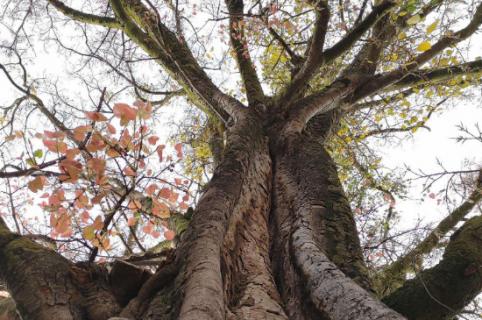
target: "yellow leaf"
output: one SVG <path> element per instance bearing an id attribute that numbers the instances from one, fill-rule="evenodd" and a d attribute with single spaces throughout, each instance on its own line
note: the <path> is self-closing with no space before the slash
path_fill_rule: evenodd
<path id="1" fill-rule="evenodd" d="M 421 19 L 420 15 L 415 15 L 413 16 L 407 20 L 407 24 L 410 25 L 414 25 L 418 23 Z"/>
<path id="2" fill-rule="evenodd" d="M 431 44 L 427 41 L 423 41 L 425 42 L 420 43 L 417 48 L 418 51 L 423 52 L 428 50 L 431 49 Z"/>
<path id="3" fill-rule="evenodd" d="M 440 20 L 438 18 L 436 21 L 429 25 L 426 29 L 426 33 L 429 34 L 433 32 L 436 28 L 437 27 Z"/>
<path id="4" fill-rule="evenodd" d="M 83 235 L 86 240 L 90 240 L 90 241 L 94 240 L 95 236 L 95 230 L 93 226 L 86 226 L 83 231 Z"/>

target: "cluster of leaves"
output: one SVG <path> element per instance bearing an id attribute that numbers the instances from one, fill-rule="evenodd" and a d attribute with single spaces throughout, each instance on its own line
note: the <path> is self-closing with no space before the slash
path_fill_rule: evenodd
<path id="1" fill-rule="evenodd" d="M 151 104 L 138 101 L 132 106 L 122 103 L 115 104 L 112 109 L 112 117 L 103 112 L 94 111 L 84 112 L 88 124 L 78 126 L 68 131 L 18 132 L 5 138 L 11 143 L 16 143 L 16 139 L 24 139 L 35 150 L 27 151 L 28 156 L 20 159 L 22 163 L 17 166 L 33 172 L 33 177 L 27 178 L 26 185 L 30 192 L 34 193 L 31 210 L 36 210 L 35 202 L 49 215 L 48 224 L 41 228 L 41 233 L 49 230 L 49 237 L 54 240 L 64 239 L 60 250 L 68 251 L 70 241 L 81 243 L 85 248 L 87 253 L 93 248 L 121 255 L 121 241 L 130 250 L 135 251 L 129 239 L 134 237 L 139 249 L 143 250 L 153 242 L 148 239 L 164 238 L 171 241 L 175 235 L 168 222 L 171 212 L 184 212 L 193 200 L 191 196 L 192 181 L 174 172 L 175 167 L 185 157 L 182 143 L 173 144 L 171 148 L 159 143 L 159 138 L 148 125 L 152 110 Z M 25 217 L 19 217 L 25 229 L 29 229 L 29 216 L 24 213 Z"/>

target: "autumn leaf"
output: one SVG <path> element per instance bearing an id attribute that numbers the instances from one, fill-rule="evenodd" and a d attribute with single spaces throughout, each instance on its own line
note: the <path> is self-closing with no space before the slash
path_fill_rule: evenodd
<path id="1" fill-rule="evenodd" d="M 91 131 L 92 129 L 92 127 L 88 125 L 84 125 L 74 128 L 73 131 L 74 139 L 79 142 L 82 142 L 85 138 L 87 133 Z"/>
<path id="2" fill-rule="evenodd" d="M 83 237 L 87 240 L 91 241 L 95 239 L 95 229 L 92 225 L 90 226 L 86 226 L 83 230 Z"/>
<path id="3" fill-rule="evenodd" d="M 67 150 L 68 149 L 67 144 L 61 141 L 55 140 L 51 140 L 45 139 L 44 138 L 43 143 L 47 148 L 48 150 L 52 152 L 56 152 L 64 154 Z"/>
<path id="4" fill-rule="evenodd" d="M 170 210 L 168 206 L 163 203 L 153 199 L 152 213 L 156 216 L 160 217 L 161 218 L 166 219 L 170 217 Z"/>
<path id="5" fill-rule="evenodd" d="M 155 136 L 151 136 L 148 138 L 148 142 L 152 145 L 155 145 L 159 139 L 159 137 Z"/>
<path id="6" fill-rule="evenodd" d="M 125 167 L 123 171 L 126 176 L 136 176 L 136 172 L 129 166 L 128 166 L 126 167 Z"/>
<path id="7" fill-rule="evenodd" d="M 130 121 L 132 121 L 136 119 L 137 114 L 137 110 L 124 103 L 116 103 L 113 108 L 113 112 L 115 116 L 121 119 L 121 125 L 125 126 Z"/>
<path id="8" fill-rule="evenodd" d="M 159 145 L 156 150 L 156 151 L 158 155 L 160 163 L 161 162 L 163 161 L 163 151 L 165 147 L 165 145 Z"/>
<path id="9" fill-rule="evenodd" d="M 102 113 L 98 112 L 85 112 L 86 118 L 92 121 L 97 122 L 103 122 L 108 120 Z"/>
<path id="10" fill-rule="evenodd" d="M 164 236 L 166 240 L 170 241 L 174 239 L 176 234 L 175 233 L 175 232 L 171 230 L 167 230 L 164 232 Z"/>
<path id="11" fill-rule="evenodd" d="M 427 51 L 427 50 L 431 49 L 431 44 L 427 41 L 423 41 L 425 42 L 420 43 L 417 48 L 418 51 L 423 52 Z"/>
<path id="12" fill-rule="evenodd" d="M 45 184 L 46 180 L 46 178 L 42 176 L 39 176 L 29 182 L 28 183 L 28 187 L 32 192 L 36 193 L 37 191 L 42 190 Z"/>
<path id="13" fill-rule="evenodd" d="M 183 158 L 182 145 L 183 144 L 179 143 L 175 145 L 174 148 L 175 149 L 177 153 L 177 156 L 180 160 L 181 159 Z"/>
<path id="14" fill-rule="evenodd" d="M 92 225 L 92 227 L 96 230 L 101 230 L 103 227 L 103 223 L 102 218 L 101 216 L 97 216 L 94 221 Z"/>
<path id="15" fill-rule="evenodd" d="M 107 130 L 110 134 L 114 134 L 116 133 L 116 129 L 113 125 L 109 124 L 107 124 Z"/>

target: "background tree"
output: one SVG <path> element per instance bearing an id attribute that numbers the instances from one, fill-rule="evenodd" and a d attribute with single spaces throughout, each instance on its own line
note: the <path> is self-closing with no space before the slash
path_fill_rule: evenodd
<path id="1" fill-rule="evenodd" d="M 465 169 L 426 173 L 414 169 L 386 174 L 373 139 L 381 138 L 387 143 L 427 128 L 432 115 L 443 111 L 451 100 L 470 98 L 481 77 L 482 60 L 473 59 L 470 40 L 482 23 L 482 4 L 438 1 L 240 1 L 213 2 L 117 0 L 111 1 L 3 1 L 2 26 L 7 35 L 2 39 L 0 68 L 16 94 L 2 109 L 3 213 L 0 222 L 0 277 L 24 319 L 216 319 L 440 319 L 480 312 L 466 307 L 482 289 L 481 215 L 471 214 L 480 210 L 482 179 L 479 164 L 468 162 Z M 409 183 L 404 174 L 411 173 L 424 181 L 427 197 L 446 202 L 451 212 L 432 229 L 420 225 L 402 233 L 394 225 L 402 217 L 396 206 L 397 198 L 405 197 Z M 179 129 L 164 146 L 158 137 L 166 135 L 158 125 L 170 103 L 180 107 L 173 120 Z M 53 49 L 58 59 L 65 59 L 65 70 L 55 70 L 56 76 L 42 75 L 41 63 Z M 480 131 L 461 124 L 459 141 L 482 141 Z M 432 191 L 442 180 L 447 182 L 442 191 Z M 14 316 L 11 302 L 3 316 Z M 43 209 L 42 215 L 33 213 L 38 203 Z"/>

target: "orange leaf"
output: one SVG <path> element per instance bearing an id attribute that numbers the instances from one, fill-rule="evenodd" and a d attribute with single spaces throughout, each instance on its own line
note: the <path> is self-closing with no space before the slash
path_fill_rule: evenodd
<path id="1" fill-rule="evenodd" d="M 128 122 L 136 119 L 137 111 L 137 110 L 124 103 L 116 103 L 113 108 L 113 112 L 115 116 L 121 119 L 121 124 L 125 126 Z"/>
<path id="2" fill-rule="evenodd" d="M 46 180 L 46 178 L 42 176 L 39 176 L 32 180 L 33 181 L 28 182 L 28 187 L 31 191 L 35 193 L 40 190 L 42 190 L 45 184 Z"/>
<path id="3" fill-rule="evenodd" d="M 153 200 L 152 213 L 157 216 L 161 218 L 166 219 L 170 217 L 170 210 L 168 206 L 154 199 Z"/>
<path id="4" fill-rule="evenodd" d="M 92 225 L 92 227 L 96 230 L 101 230 L 103 227 L 103 223 L 102 218 L 101 216 L 97 216 Z"/>
<path id="5" fill-rule="evenodd" d="M 127 226 L 134 226 L 136 224 L 137 220 L 135 217 L 129 217 L 128 220 L 127 224 L 129 225 Z"/>
<path id="6" fill-rule="evenodd" d="M 183 154 L 182 145 L 183 144 L 179 143 L 175 145 L 174 148 L 175 149 L 177 153 L 177 157 L 181 159 L 183 158 Z"/>
<path id="7" fill-rule="evenodd" d="M 66 143 L 60 141 L 44 139 L 43 142 L 43 143 L 47 148 L 48 150 L 53 152 L 64 153 L 66 152 L 68 147 L 67 147 Z"/>
<path id="8" fill-rule="evenodd" d="M 123 171 L 126 176 L 136 176 L 136 172 L 129 166 L 127 166 Z"/>
<path id="9" fill-rule="evenodd" d="M 107 129 L 110 134 L 114 134 L 116 133 L 116 129 L 113 125 L 109 124 L 107 124 Z"/>
<path id="10" fill-rule="evenodd" d="M 155 145 L 159 139 L 159 137 L 155 136 L 151 136 L 148 138 L 148 142 L 152 145 Z"/>
<path id="11" fill-rule="evenodd" d="M 87 118 L 92 121 L 97 122 L 103 122 L 108 120 L 102 113 L 98 112 L 85 112 L 86 118 Z"/>
<path id="12" fill-rule="evenodd" d="M 153 194 L 158 187 L 156 184 L 152 184 L 148 186 L 145 190 L 146 194 L 150 196 Z"/>
<path id="13" fill-rule="evenodd" d="M 165 187 L 161 189 L 159 193 L 159 196 L 166 199 L 169 199 L 171 195 L 171 190 L 168 188 Z"/>
<path id="14" fill-rule="evenodd" d="M 164 233 L 164 235 L 165 239 L 169 241 L 174 239 L 175 237 L 175 232 L 171 230 L 166 230 Z"/>

